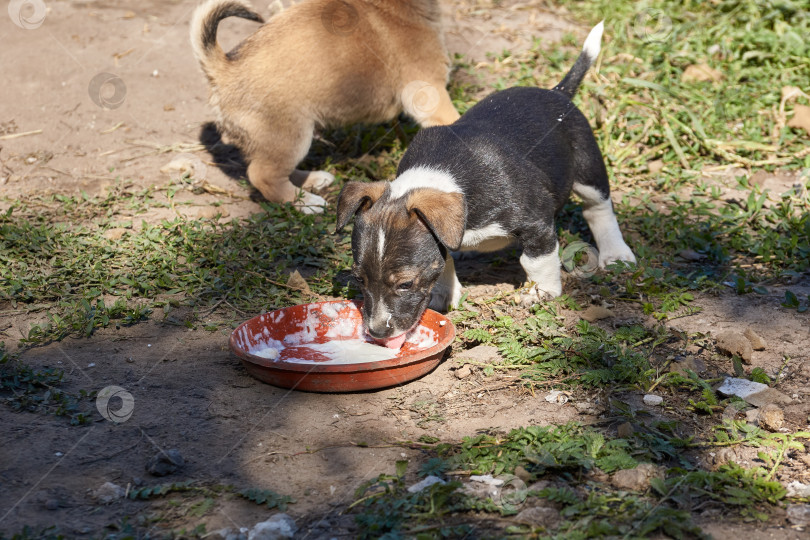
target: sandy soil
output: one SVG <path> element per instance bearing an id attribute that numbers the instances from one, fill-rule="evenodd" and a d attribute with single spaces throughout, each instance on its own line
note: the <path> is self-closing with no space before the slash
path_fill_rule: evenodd
<path id="1" fill-rule="evenodd" d="M 112 384 L 124 388 L 134 396 L 134 413 L 128 421 L 116 425 L 94 414 L 91 427 L 74 428 L 61 418 L 3 410 L 0 431 L 0 531 L 13 534 L 25 525 L 38 527 L 56 524 L 68 535 L 104 535 L 106 526 L 126 518 L 153 534 L 204 523 L 209 531 L 225 527 L 249 527 L 273 513 L 239 499 L 222 499 L 203 518 L 191 518 L 173 510 L 166 501 L 122 501 L 100 506 L 90 494 L 106 481 L 129 487 L 159 482 L 145 472 L 146 461 L 161 451 L 178 448 L 186 462 L 185 468 L 164 480 L 187 480 L 271 489 L 297 498 L 288 510 L 309 538 L 352 535 L 352 519 L 342 515 L 359 484 L 384 472 L 391 473 L 397 459 L 421 460 L 421 451 L 388 444 L 395 440 L 414 440 L 427 433 L 451 441 L 481 430 L 503 430 L 531 424 L 598 421 L 598 408 L 576 408 L 576 402 L 596 402 L 598 396 L 578 395 L 565 406 L 547 402 L 542 392 L 533 395 L 516 389 L 507 375 L 486 377 L 476 371 L 462 380 L 454 375 L 465 354 L 457 348 L 435 371 L 412 383 L 383 391 L 343 395 L 319 395 L 277 389 L 251 379 L 227 349 L 227 333 L 187 329 L 150 322 L 129 328 L 100 330 L 91 339 L 69 339 L 25 352 L 22 360 L 34 366 L 59 366 L 67 371 L 64 390 L 101 389 Z M 194 204 L 179 211 L 191 217 L 205 215 L 213 203 L 222 202 L 231 220 L 260 210 L 249 190 L 213 164 L 200 142 L 201 127 L 214 117 L 206 102 L 206 84 L 191 53 L 187 33 L 194 1 L 128 3 L 102 0 L 78 2 L 51 1 L 43 25 L 26 31 L 1 16 L 3 88 L 0 127 L 14 125 L 17 133 L 42 132 L 0 142 L 0 193 L 10 197 L 30 193 L 102 193 L 119 175 L 142 187 L 170 182 L 158 170 L 179 153 L 192 153 L 206 164 L 205 180 L 222 191 L 187 195 Z M 775 287 L 769 296 L 703 295 L 697 301 L 703 312 L 668 323 L 686 332 L 717 332 L 727 328 L 755 327 L 770 345 L 754 355 L 752 364 L 774 374 L 787 356 L 793 359 L 780 389 L 794 398 L 786 408 L 788 428 L 806 427 L 810 405 L 809 376 L 810 318 L 779 307 L 783 293 Z M 493 10 L 478 10 L 475 1 L 445 1 L 449 49 L 480 61 L 488 51 L 528 48 L 534 36 L 552 44 L 567 30 L 584 36 L 588 31 L 563 14 L 549 11 L 543 2 L 505 2 Z M 475 297 L 513 288 L 522 275 L 516 262 L 492 273 L 484 258 L 461 263 L 459 275 Z M 34 319 L 22 317 L 0 321 L 0 337 L 13 349 Z M 219 39 L 227 46 L 234 44 L 255 25 L 230 19 L 223 24 Z M 119 95 L 94 95 L 91 81 L 104 72 L 120 78 Z M 777 518 L 766 526 L 744 527 L 749 538 L 789 538 Z M 616 319 L 601 322 L 608 328 L 618 320 L 648 320 L 639 311 L 618 311 Z M 173 217 L 171 209 L 156 209 L 143 217 L 150 222 Z M 721 529 L 708 518 L 706 523 L 718 539 L 735 535 L 734 529 Z M 694 351 L 718 370 L 712 351 Z M 810 293 L 809 281 L 790 286 L 794 292 Z M 98 104 L 102 98 L 121 106 L 106 109 Z M 621 397 L 640 403 L 640 394 Z M 573 311 L 566 315 L 573 325 L 578 317 Z"/>

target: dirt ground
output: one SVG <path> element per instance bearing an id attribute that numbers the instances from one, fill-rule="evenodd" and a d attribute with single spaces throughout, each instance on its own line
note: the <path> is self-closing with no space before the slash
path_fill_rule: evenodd
<path id="1" fill-rule="evenodd" d="M 485 377 L 478 371 L 461 380 L 454 373 L 465 353 L 457 349 L 429 375 L 403 386 L 382 391 L 344 395 L 312 394 L 278 389 L 251 379 L 228 349 L 226 331 L 190 330 L 153 321 L 121 329 L 103 329 L 88 339 L 70 339 L 26 351 L 21 359 L 34 366 L 66 369 L 65 391 L 121 386 L 134 396 L 134 413 L 128 421 L 116 425 L 95 414 L 89 428 L 77 428 L 56 417 L 0 410 L 0 531 L 11 535 L 26 525 L 39 527 L 57 524 L 66 535 L 100 536 L 126 517 L 153 533 L 205 524 L 208 531 L 229 527 L 250 527 L 273 512 L 239 499 L 225 499 L 200 519 L 174 515 L 164 501 L 121 501 L 102 506 L 90 495 L 105 482 L 134 487 L 159 481 L 145 473 L 146 461 L 163 450 L 179 449 L 186 466 L 165 481 L 189 480 L 270 489 L 297 499 L 286 511 L 299 522 L 301 538 L 351 537 L 353 518 L 343 515 L 360 483 L 392 470 L 397 459 L 419 460 L 420 451 L 387 444 L 394 440 L 415 440 L 426 433 L 450 441 L 484 430 L 503 430 L 533 424 L 600 421 L 598 409 L 576 406 L 577 402 L 594 402 L 599 396 L 579 395 L 563 406 L 515 388 L 507 376 Z M 197 1 L 133 2 L 98 1 L 48 1 L 45 20 L 38 28 L 22 29 L 0 16 L 3 83 L 0 123 L 14 122 L 17 133 L 37 133 L 0 142 L 0 194 L 8 197 L 45 192 L 102 194 L 118 175 L 144 187 L 169 183 L 159 170 L 179 153 L 192 153 L 206 164 L 205 179 L 222 193 L 184 194 L 193 204 L 178 211 L 191 217 L 210 216 L 212 204 L 222 202 L 226 221 L 260 211 L 249 190 L 216 167 L 200 143 L 201 126 L 213 119 L 204 78 L 192 56 L 188 38 L 189 19 Z M 731 291 L 697 298 L 702 313 L 667 323 L 685 332 L 711 332 L 752 327 L 768 342 L 767 350 L 754 352 L 752 363 L 772 375 L 791 357 L 781 390 L 794 399 L 786 408 L 788 428 L 806 428 L 810 411 L 810 361 L 810 316 L 779 307 L 784 292 L 774 286 L 770 295 L 737 297 Z M 490 10 L 477 10 L 471 1 L 444 1 L 449 49 L 480 62 L 488 51 L 527 49 L 533 36 L 552 44 L 568 31 L 583 36 L 588 32 L 563 13 L 550 11 L 544 2 L 506 2 Z M 521 271 L 516 263 L 491 275 L 484 259 L 461 263 L 459 273 L 474 298 L 513 287 Z M 710 515 L 702 525 L 717 538 L 731 538 L 743 530 L 749 538 L 789 538 L 797 535 L 776 518 L 764 526 L 723 525 Z M 0 337 L 13 351 L 36 317 L 0 317 Z M 104 72 L 120 78 L 119 94 L 101 97 L 122 102 L 117 108 L 102 108 L 90 82 Z M 253 23 L 230 19 L 221 25 L 220 40 L 228 48 L 253 29 Z M 640 311 L 617 311 L 616 318 L 600 322 L 607 328 L 623 319 L 647 320 Z M 148 223 L 174 217 L 172 209 L 159 208 L 142 216 Z M 805 296 L 810 290 L 807 278 L 790 289 Z M 805 470 L 793 479 L 810 481 Z M 269 6 L 257 2 L 261 12 L 269 15 Z M 640 404 L 640 395 L 623 397 Z"/>

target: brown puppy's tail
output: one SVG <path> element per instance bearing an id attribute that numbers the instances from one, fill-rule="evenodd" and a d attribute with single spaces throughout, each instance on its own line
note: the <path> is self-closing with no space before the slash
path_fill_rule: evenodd
<path id="1" fill-rule="evenodd" d="M 604 21 L 602 21 L 591 30 L 584 44 L 582 52 L 577 59 L 573 67 L 564 78 L 553 90 L 563 93 L 570 99 L 574 96 L 585 75 L 596 59 L 600 51 L 600 45 L 604 27 Z"/>
<path id="2" fill-rule="evenodd" d="M 250 5 L 240 0 L 208 0 L 196 8 L 191 21 L 190 30 L 190 36 L 194 53 L 206 75 L 211 79 L 218 68 L 228 61 L 227 56 L 218 44 L 216 37 L 218 25 L 221 20 L 233 16 L 239 17 L 263 23 L 264 19 L 250 7 Z"/>

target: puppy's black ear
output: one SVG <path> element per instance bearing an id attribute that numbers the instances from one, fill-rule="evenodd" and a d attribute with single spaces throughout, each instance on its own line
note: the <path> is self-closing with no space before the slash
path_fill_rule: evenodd
<path id="1" fill-rule="evenodd" d="M 364 211 L 371 207 L 383 194 L 388 183 L 380 181 L 368 183 L 364 182 L 350 182 L 345 185 L 339 195 L 337 203 L 337 219 L 336 232 L 340 231 L 356 213 Z"/>
<path id="2" fill-rule="evenodd" d="M 452 251 L 458 250 L 461 246 L 465 228 L 466 216 L 465 200 L 462 193 L 450 193 L 431 188 L 419 188 L 410 192 L 406 203 L 406 207 L 408 211 L 416 214 L 434 234 L 442 244 Z"/>

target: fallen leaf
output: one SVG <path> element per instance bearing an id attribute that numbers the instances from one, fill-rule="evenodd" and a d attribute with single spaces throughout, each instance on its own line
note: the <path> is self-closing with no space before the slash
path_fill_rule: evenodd
<path id="1" fill-rule="evenodd" d="M 648 162 L 648 169 L 651 174 L 656 174 L 662 170 L 664 166 L 663 160 L 659 159 Z"/>
<path id="2" fill-rule="evenodd" d="M 781 90 L 781 100 L 786 101 L 794 98 L 799 96 L 808 97 L 800 88 L 793 86 L 784 86 Z"/>
<path id="3" fill-rule="evenodd" d="M 810 135 L 810 107 L 801 105 L 794 105 L 794 115 L 787 124 L 788 127 L 804 129 Z"/>
<path id="4" fill-rule="evenodd" d="M 290 275 L 287 282 L 289 286 L 300 290 L 306 294 L 313 294 L 308 284 L 304 278 L 303 278 L 298 270 L 294 270 Z"/>
<path id="5" fill-rule="evenodd" d="M 723 79 L 723 74 L 719 71 L 714 69 L 706 64 L 689 65 L 684 71 L 681 77 L 681 82 L 703 82 L 705 81 L 718 82 Z"/>

